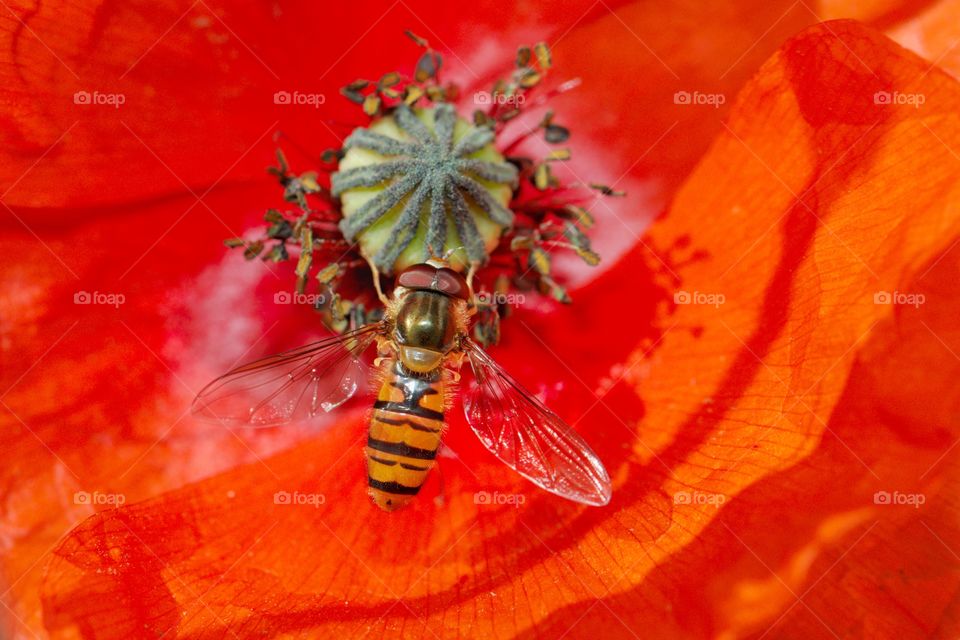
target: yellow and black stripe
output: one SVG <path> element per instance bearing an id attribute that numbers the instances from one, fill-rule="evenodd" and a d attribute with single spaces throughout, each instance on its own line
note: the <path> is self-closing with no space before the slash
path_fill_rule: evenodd
<path id="1" fill-rule="evenodd" d="M 426 375 L 411 375 L 396 361 L 389 360 L 384 363 L 384 378 L 370 423 L 367 447 L 369 493 L 377 505 L 386 510 L 393 510 L 408 504 L 418 492 L 434 463 L 444 424 L 444 391 L 442 367 Z"/>

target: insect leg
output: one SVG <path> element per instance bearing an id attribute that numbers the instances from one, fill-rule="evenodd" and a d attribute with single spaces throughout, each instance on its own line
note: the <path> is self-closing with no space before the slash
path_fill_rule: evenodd
<path id="1" fill-rule="evenodd" d="M 475 274 L 480 265 L 476 262 L 471 262 L 470 266 L 467 273 L 466 280 L 469 292 L 469 303 L 468 307 L 471 316 L 476 312 L 478 306 L 473 286 L 473 282 Z"/>
<path id="2" fill-rule="evenodd" d="M 379 270 L 371 258 L 364 256 L 364 258 L 368 264 L 372 273 L 374 286 L 380 301 L 385 305 L 389 304 L 389 300 L 382 290 L 381 286 Z"/>

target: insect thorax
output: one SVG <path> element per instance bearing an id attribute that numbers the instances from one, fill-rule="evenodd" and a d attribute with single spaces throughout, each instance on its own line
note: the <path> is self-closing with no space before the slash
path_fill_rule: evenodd
<path id="1" fill-rule="evenodd" d="M 456 348 L 460 340 L 467 332 L 466 302 L 434 291 L 397 289 L 395 293 L 395 299 L 388 313 L 393 325 L 393 338 L 398 359 L 412 373 L 423 374 L 434 370 L 443 364 L 444 357 Z"/>

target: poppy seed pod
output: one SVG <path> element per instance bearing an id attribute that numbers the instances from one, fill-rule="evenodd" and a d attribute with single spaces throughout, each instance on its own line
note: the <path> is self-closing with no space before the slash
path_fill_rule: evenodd
<path id="1" fill-rule="evenodd" d="M 493 146 L 494 134 L 491 128 L 474 126 L 458 116 L 451 104 L 441 104 L 430 108 L 410 108 L 402 104 L 390 114 L 376 120 L 369 127 L 356 129 L 343 145 L 346 151 L 338 172 L 332 175 L 332 194 L 341 198 L 343 219 L 340 226 L 346 238 L 359 243 L 361 252 L 373 261 L 381 271 L 387 274 L 450 252 L 449 263 L 459 271 L 469 264 L 482 264 L 497 244 L 503 230 L 511 226 L 514 214 L 507 208 L 517 179 L 517 171 Z"/>

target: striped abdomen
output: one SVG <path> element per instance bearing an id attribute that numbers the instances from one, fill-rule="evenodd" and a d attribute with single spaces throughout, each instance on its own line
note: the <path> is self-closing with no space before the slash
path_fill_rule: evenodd
<path id="1" fill-rule="evenodd" d="M 368 463 L 369 493 L 377 505 L 386 510 L 393 510 L 408 504 L 418 492 L 434 464 L 443 429 L 444 392 L 442 366 L 433 372 L 414 376 L 405 372 L 397 361 L 385 360 L 383 366 L 384 380 L 375 403 L 370 425 L 366 452 Z"/>

